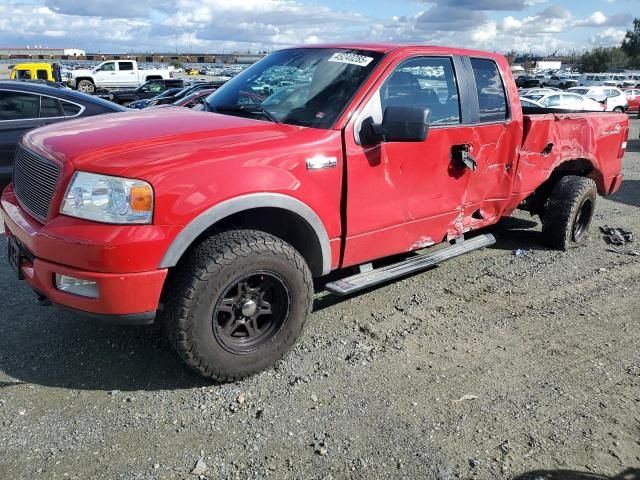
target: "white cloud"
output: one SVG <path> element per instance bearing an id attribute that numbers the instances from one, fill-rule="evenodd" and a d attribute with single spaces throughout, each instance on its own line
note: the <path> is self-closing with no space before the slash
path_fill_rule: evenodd
<path id="1" fill-rule="evenodd" d="M 493 21 L 488 21 L 488 22 L 474 29 L 471 33 L 471 38 L 475 44 L 488 44 L 493 42 L 497 36 L 498 32 L 497 27 L 497 23 Z"/>
<path id="2" fill-rule="evenodd" d="M 607 29 L 592 36 L 590 40 L 591 45 L 596 46 L 610 47 L 613 46 L 619 46 L 626 34 L 626 31 L 613 28 L 607 28 Z"/>
<path id="3" fill-rule="evenodd" d="M 153 51 L 157 52 L 218 50 L 237 51 L 272 49 L 294 44 L 348 41 L 381 41 L 462 46 L 499 51 L 514 50 L 548 53 L 560 49 L 580 48 L 588 44 L 616 44 L 625 28 L 630 25 L 630 15 L 596 11 L 586 16 L 577 16 L 565 8 L 550 3 L 546 0 L 422 0 L 422 10 L 406 16 L 393 15 L 393 4 L 390 4 L 388 18 L 372 18 L 366 14 L 353 11 L 353 3 L 344 2 L 344 10 L 333 9 L 305 0 L 138 0 L 124 3 L 120 0 L 89 1 L 85 0 L 31 0 L 30 4 L 18 0 L 4 0 L 0 5 L 0 39 L 8 45 L 38 44 L 81 48 L 91 51 Z"/>

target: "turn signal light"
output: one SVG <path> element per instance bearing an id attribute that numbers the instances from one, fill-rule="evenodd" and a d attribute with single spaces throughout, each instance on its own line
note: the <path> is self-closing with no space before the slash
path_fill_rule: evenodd
<path id="1" fill-rule="evenodd" d="M 144 212 L 149 212 L 152 210 L 153 202 L 153 193 L 151 187 L 147 185 L 140 185 L 131 187 L 130 194 L 130 206 L 133 211 Z"/>

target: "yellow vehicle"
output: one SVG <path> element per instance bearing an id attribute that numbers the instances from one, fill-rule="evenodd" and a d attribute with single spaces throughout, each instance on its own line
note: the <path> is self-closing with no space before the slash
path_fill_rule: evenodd
<path id="1" fill-rule="evenodd" d="M 10 79 L 15 80 L 42 80 L 52 82 L 61 82 L 60 66 L 56 63 L 52 64 L 46 63 L 24 63 L 15 65 L 12 70 L 10 75 Z"/>
<path id="2" fill-rule="evenodd" d="M 192 68 L 194 69 L 186 69 L 187 75 L 198 75 L 200 74 L 199 70 Z"/>

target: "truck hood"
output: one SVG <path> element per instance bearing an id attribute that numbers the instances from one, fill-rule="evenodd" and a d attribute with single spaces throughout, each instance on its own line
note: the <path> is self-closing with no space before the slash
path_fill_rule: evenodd
<path id="1" fill-rule="evenodd" d="M 62 163 L 71 162 L 76 170 L 117 175 L 136 167 L 152 162 L 161 162 L 166 165 L 178 164 L 196 156 L 200 158 L 214 158 L 225 154 L 232 155 L 236 147 L 249 148 L 255 152 L 260 151 L 273 142 L 284 142 L 288 136 L 304 129 L 300 127 L 207 112 L 195 112 L 185 108 L 172 107 L 168 108 L 95 116 L 40 128 L 27 133 L 23 139 L 25 146 L 46 157 L 52 158 Z"/>

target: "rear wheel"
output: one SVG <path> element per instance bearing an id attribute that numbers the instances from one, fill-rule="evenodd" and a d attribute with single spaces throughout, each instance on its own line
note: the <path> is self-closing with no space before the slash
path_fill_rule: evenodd
<path id="1" fill-rule="evenodd" d="M 624 108 L 619 106 L 613 109 L 613 111 L 618 113 L 622 113 L 624 112 Z"/>
<path id="2" fill-rule="evenodd" d="M 595 209 L 597 194 L 595 182 L 589 178 L 574 176 L 565 176 L 555 185 L 545 208 L 542 232 L 545 243 L 552 248 L 563 250 L 577 246 L 586 242 L 588 236 L 588 232 Z"/>
<path id="3" fill-rule="evenodd" d="M 290 245 L 278 238 L 262 232 L 247 230 L 223 232 L 206 240 L 192 250 L 169 282 L 164 321 L 170 342 L 186 363 L 204 376 L 219 381 L 233 381 L 260 371 L 274 364 L 286 353 L 301 333 L 312 306 L 313 285 L 310 271 L 301 255 Z"/>

